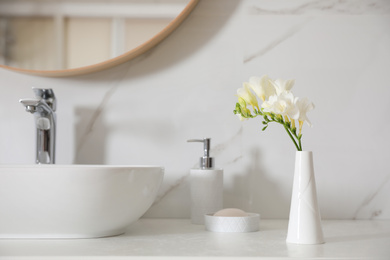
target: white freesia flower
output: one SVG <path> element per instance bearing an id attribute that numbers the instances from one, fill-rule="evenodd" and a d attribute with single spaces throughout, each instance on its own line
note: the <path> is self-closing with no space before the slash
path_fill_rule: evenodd
<path id="1" fill-rule="evenodd" d="M 251 92 L 251 88 L 249 83 L 248 82 L 244 82 L 243 85 L 243 87 L 238 89 L 237 91 L 237 95 L 238 97 L 243 99 L 246 103 L 252 105 L 253 108 L 258 108 L 258 102 L 256 96 Z"/>
<path id="2" fill-rule="evenodd" d="M 271 82 L 271 79 L 266 75 L 265 75 L 261 77 L 251 77 L 249 80 L 250 85 L 253 90 L 259 98 L 263 101 L 267 100 L 272 95 L 276 94 L 276 92 L 275 88 Z"/>
<path id="3" fill-rule="evenodd" d="M 299 114 L 299 110 L 295 104 L 296 99 L 297 100 L 291 92 L 289 93 L 282 93 L 279 95 L 274 95 L 272 96 L 262 104 L 262 108 L 263 108 L 265 112 L 271 112 L 275 114 L 279 114 L 283 116 L 287 116 L 291 118 L 292 119 L 298 119 Z"/>
<path id="4" fill-rule="evenodd" d="M 300 126 L 301 128 L 301 124 L 306 121 L 310 127 L 312 125 L 306 114 L 310 111 L 314 109 L 315 106 L 314 105 L 309 99 L 305 97 L 306 98 L 298 98 L 295 103 L 299 111 L 299 115 L 297 119 L 299 120 Z"/>
<path id="5" fill-rule="evenodd" d="M 262 103 L 262 107 L 264 112 L 268 112 L 276 114 L 280 114 L 284 112 L 285 108 L 286 105 L 284 101 L 279 99 L 279 96 L 275 95 L 273 95 L 269 97 L 269 99 Z"/>
<path id="6" fill-rule="evenodd" d="M 271 81 L 275 89 L 277 95 L 279 95 L 282 93 L 289 93 L 293 86 L 295 82 L 294 80 L 290 80 L 276 79 L 275 81 Z"/>
<path id="7" fill-rule="evenodd" d="M 261 116 L 263 126 L 262 131 L 266 130 L 269 124 L 274 122 L 282 125 L 293 142 L 298 151 L 302 151 L 302 145 L 301 141 L 302 137 L 302 127 L 305 121 L 311 127 L 311 123 L 307 116 L 308 112 L 314 109 L 314 104 L 306 98 L 299 98 L 294 96 L 291 90 L 294 85 L 294 80 L 284 80 L 280 79 L 274 80 L 270 79 L 267 75 L 260 77 L 251 77 L 248 82 L 243 82 L 243 87 L 237 90 L 238 101 L 236 104 L 236 108 L 233 112 L 238 116 L 240 120 L 245 120 L 259 116 Z M 259 107 L 258 98 L 262 100 L 261 109 Z M 296 125 L 296 119 L 299 123 L 299 133 Z M 252 110 L 247 106 L 252 105 Z"/>

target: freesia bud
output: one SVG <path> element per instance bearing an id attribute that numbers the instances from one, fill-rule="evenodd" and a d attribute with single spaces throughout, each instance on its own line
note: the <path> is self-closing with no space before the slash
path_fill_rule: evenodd
<path id="1" fill-rule="evenodd" d="M 251 92 L 250 88 L 250 84 L 246 82 L 244 82 L 243 85 L 243 87 L 238 89 L 237 92 L 238 97 L 242 99 L 248 104 L 250 104 L 253 108 L 254 110 L 255 108 L 259 109 L 257 99 L 255 95 Z"/>

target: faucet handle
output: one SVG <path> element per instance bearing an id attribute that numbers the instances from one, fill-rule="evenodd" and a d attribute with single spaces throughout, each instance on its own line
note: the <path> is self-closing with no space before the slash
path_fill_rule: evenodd
<path id="1" fill-rule="evenodd" d="M 52 89 L 48 89 L 38 88 L 33 87 L 32 89 L 36 97 L 44 100 L 47 104 L 52 110 L 52 111 L 56 111 L 56 98 Z"/>

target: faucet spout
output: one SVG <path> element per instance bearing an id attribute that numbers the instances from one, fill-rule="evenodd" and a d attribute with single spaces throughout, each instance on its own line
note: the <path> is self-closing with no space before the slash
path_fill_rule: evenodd
<path id="1" fill-rule="evenodd" d="M 18 101 L 25 107 L 26 111 L 31 113 L 34 115 L 36 130 L 36 164 L 55 164 L 55 150 L 56 128 L 56 116 L 55 112 L 56 106 L 56 101 L 54 93 L 51 89 L 41 89 L 33 88 L 33 90 L 36 95 L 36 99 L 22 99 Z"/>

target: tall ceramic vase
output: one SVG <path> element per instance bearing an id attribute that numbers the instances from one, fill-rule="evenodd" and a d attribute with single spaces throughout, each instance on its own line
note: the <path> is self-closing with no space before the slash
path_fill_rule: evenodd
<path id="1" fill-rule="evenodd" d="M 320 213 L 318 205 L 314 172 L 313 161 L 313 156 L 311 151 L 296 151 L 295 169 L 289 219 L 287 239 L 285 240 L 289 243 L 300 244 L 320 244 L 324 243 Z"/>

